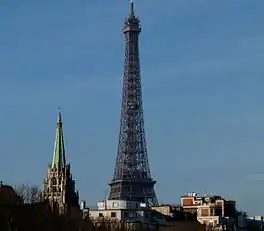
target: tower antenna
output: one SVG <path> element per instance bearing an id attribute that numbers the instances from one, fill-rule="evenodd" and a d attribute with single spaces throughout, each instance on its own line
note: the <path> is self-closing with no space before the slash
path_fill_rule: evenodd
<path id="1" fill-rule="evenodd" d="M 130 0 L 130 15 L 134 15 L 134 0 Z"/>

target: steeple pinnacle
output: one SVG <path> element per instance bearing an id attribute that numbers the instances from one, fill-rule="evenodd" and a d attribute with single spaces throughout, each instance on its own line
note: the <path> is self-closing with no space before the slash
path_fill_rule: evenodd
<path id="1" fill-rule="evenodd" d="M 61 114 L 60 110 L 61 110 L 59 107 L 59 111 L 57 119 L 57 124 L 60 123 L 62 123 L 62 119 L 61 116 L 62 118 Z"/>
<path id="2" fill-rule="evenodd" d="M 62 118 L 60 110 L 59 111 L 57 121 L 56 133 L 56 137 L 54 146 L 54 150 L 52 163 L 52 167 L 55 167 L 59 169 L 66 165 L 66 160 L 65 153 L 64 142 L 62 126 Z"/>

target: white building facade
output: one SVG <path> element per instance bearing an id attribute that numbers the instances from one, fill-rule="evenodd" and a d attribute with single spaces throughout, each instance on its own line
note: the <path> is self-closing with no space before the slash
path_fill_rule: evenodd
<path id="1" fill-rule="evenodd" d="M 146 204 L 138 202 L 133 201 L 117 200 L 104 200 L 106 201 L 101 201 L 97 203 L 97 205 L 98 209 L 89 211 L 89 216 L 93 219 L 103 218 L 108 219 L 124 220 L 129 221 L 143 221 L 147 219 L 148 219 L 148 214 L 146 213 L 147 209 L 146 208 Z"/>

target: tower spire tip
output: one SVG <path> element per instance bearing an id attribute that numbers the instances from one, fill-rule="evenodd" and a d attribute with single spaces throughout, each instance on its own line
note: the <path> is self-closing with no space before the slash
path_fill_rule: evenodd
<path id="1" fill-rule="evenodd" d="M 61 109 L 59 106 L 58 110 L 58 114 L 57 123 L 61 123 L 62 121 L 62 120 L 61 116 L 62 118 L 61 113 Z"/>
<path id="2" fill-rule="evenodd" d="M 130 0 L 130 14 L 133 15 L 134 15 L 134 0 Z"/>
<path id="3" fill-rule="evenodd" d="M 61 112 L 59 107 L 58 117 L 57 118 L 56 135 L 54 149 L 52 164 L 53 167 L 55 167 L 59 168 L 65 165 L 66 163 L 65 152 L 64 145 L 64 141 L 62 127 L 62 117 Z"/>

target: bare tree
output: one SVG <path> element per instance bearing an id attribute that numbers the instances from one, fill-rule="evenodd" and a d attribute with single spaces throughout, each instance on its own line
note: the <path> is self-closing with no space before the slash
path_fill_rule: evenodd
<path id="1" fill-rule="evenodd" d="M 32 186 L 24 184 L 20 185 L 18 185 L 14 187 L 14 189 L 18 196 L 20 196 L 24 203 L 28 203 L 26 204 L 32 203 L 36 203 L 41 201 L 42 197 L 42 193 L 38 186 Z"/>

